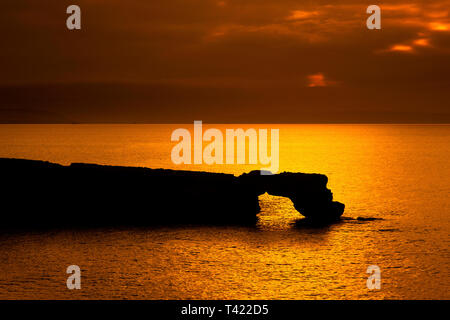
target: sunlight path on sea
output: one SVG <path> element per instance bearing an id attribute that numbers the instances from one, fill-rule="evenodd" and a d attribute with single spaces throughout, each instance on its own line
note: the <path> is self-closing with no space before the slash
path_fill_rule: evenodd
<path id="1" fill-rule="evenodd" d="M 280 128 L 280 170 L 326 174 L 336 200 L 346 204 L 345 218 L 341 223 L 321 228 L 295 226 L 295 221 L 300 217 L 288 199 L 264 195 L 260 196 L 261 212 L 256 227 L 227 227 L 189 226 L 172 228 L 108 229 L 84 231 L 64 231 L 0 234 L 0 298 L 70 298 L 217 299 L 384 299 L 449 299 L 449 253 L 450 171 L 450 126 L 388 125 L 253 125 L 240 127 Z M 13 157 L 46 160 L 59 163 L 84 162 L 104 164 L 212 171 L 238 174 L 259 168 L 255 166 L 175 166 L 170 160 L 170 134 L 174 128 L 190 125 L 0 125 L 0 157 Z M 77 292 L 67 291 L 65 268 L 70 264 L 79 264 L 83 271 L 83 289 Z M 382 273 L 382 290 L 370 292 L 366 286 L 366 267 L 378 264 Z M 353 220 L 359 216 L 380 218 L 384 220 L 366 221 Z M 153 211 L 149 204 L 147 214 L 165 214 Z M 210 125 L 225 130 L 230 125 Z"/>

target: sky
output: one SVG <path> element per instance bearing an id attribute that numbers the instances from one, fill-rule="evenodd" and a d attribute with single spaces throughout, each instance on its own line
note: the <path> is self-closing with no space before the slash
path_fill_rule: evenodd
<path id="1" fill-rule="evenodd" d="M 0 123 L 191 123 L 196 120 L 212 123 L 450 123 L 450 0 L 422 1 L 373 1 L 351 0 L 329 1 L 271 0 L 46 0 L 3 0 L 0 15 L 1 40 L 0 61 Z M 81 7 L 82 30 L 69 31 L 66 27 L 66 7 L 75 3 Z M 373 4 L 381 6 L 381 30 L 368 30 L 366 26 L 366 8 Z"/>

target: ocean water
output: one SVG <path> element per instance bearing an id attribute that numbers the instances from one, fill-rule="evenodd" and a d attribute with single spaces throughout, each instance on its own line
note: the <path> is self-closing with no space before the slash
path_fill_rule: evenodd
<path id="1" fill-rule="evenodd" d="M 104 229 L 77 231 L 60 230 L 41 232 L 0 234 L 0 299 L 312 299 L 450 299 L 450 220 L 450 125 L 208 125 L 223 130 L 230 128 L 278 128 L 280 132 L 280 171 L 319 173 L 326 174 L 335 199 L 346 204 L 343 222 L 320 228 L 296 227 L 293 223 L 302 216 L 295 211 L 290 200 L 265 194 L 260 197 L 262 210 L 255 227 L 223 227 L 201 226 Z M 210 166 L 206 165 L 176 166 L 171 162 L 170 151 L 175 144 L 170 141 L 172 130 L 183 127 L 192 130 L 192 124 L 177 125 L 0 125 L 0 156 L 44 160 L 65 164 L 78 162 L 224 172 L 238 174 L 261 167 L 244 165 Z M 66 267 L 73 264 L 80 265 L 82 290 L 68 290 L 66 286 Z M 381 290 L 369 290 L 366 285 L 369 265 L 377 265 L 381 271 Z M 374 221 L 360 221 L 353 219 L 360 216 L 380 218 Z M 151 205 L 146 209 L 149 215 L 166 214 L 153 211 Z"/>

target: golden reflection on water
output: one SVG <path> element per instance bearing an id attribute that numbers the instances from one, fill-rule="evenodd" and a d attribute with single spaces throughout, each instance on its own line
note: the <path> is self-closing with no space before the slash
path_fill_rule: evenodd
<path id="1" fill-rule="evenodd" d="M 345 217 L 367 216 L 385 219 L 368 222 L 349 220 L 324 228 L 295 227 L 293 223 L 300 217 L 289 199 L 264 195 L 260 197 L 262 210 L 256 227 L 192 227 L 77 231 L 36 232 L 31 234 L 4 234 L 0 236 L 0 270 L 6 270 L 0 274 L 0 298 L 39 298 L 246 299 L 449 299 L 449 232 L 450 186 L 449 182 L 450 126 L 362 125 L 240 125 L 235 127 L 280 128 L 280 171 L 325 173 L 336 200 L 346 204 Z M 172 130 L 179 127 L 192 128 L 192 124 L 177 125 L 0 125 L 0 156 L 47 160 L 60 163 L 80 162 L 226 172 L 238 174 L 261 167 L 244 165 L 212 166 L 175 166 L 170 160 Z M 65 268 L 71 264 L 79 264 L 82 270 L 82 291 L 68 291 L 65 286 Z M 382 290 L 369 291 L 366 287 L 366 267 L 378 264 L 382 273 Z M 229 125 L 212 125 L 220 129 L 233 127 Z M 148 207 L 148 214 L 161 214 Z"/>

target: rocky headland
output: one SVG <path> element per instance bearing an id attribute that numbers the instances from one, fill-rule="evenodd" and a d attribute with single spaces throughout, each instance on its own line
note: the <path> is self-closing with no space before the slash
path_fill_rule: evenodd
<path id="1" fill-rule="evenodd" d="M 267 192 L 271 195 L 287 197 L 291 199 L 296 210 L 312 222 L 327 223 L 339 220 L 344 211 L 345 205 L 334 201 L 332 193 L 327 187 L 328 178 L 322 174 L 283 173 L 272 175 L 262 175 L 257 170 L 237 177 L 230 174 L 98 165 L 74 163 L 68 166 L 42 161 L 0 158 L 0 172 L 3 188 L 0 197 L 3 207 L 0 223 L 1 228 L 19 227 L 44 228 L 48 227 L 109 226 L 146 226 L 164 224 L 254 224 L 260 209 L 258 196 Z"/>

